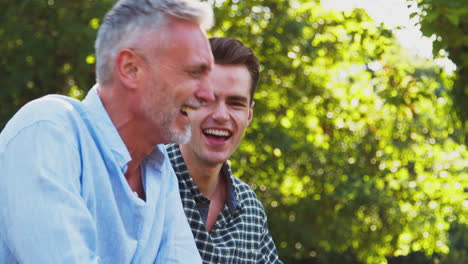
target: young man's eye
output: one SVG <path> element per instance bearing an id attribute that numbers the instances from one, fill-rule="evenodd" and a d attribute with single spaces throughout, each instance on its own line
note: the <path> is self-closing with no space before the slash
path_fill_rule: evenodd
<path id="1" fill-rule="evenodd" d="M 230 103 L 232 106 L 241 107 L 245 107 L 246 106 L 245 103 L 241 102 L 232 102 Z"/>

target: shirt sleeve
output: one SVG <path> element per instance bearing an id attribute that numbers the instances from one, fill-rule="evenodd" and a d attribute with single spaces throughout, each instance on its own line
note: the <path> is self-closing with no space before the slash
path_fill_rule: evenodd
<path id="1" fill-rule="evenodd" d="M 5 263 L 17 262 L 22 263 L 99 263 L 96 254 L 96 233 L 95 224 L 81 196 L 81 162 L 78 145 L 73 133 L 70 128 L 63 124 L 56 124 L 50 121 L 39 121 L 17 131 L 15 135 L 2 136 L 0 143 L 0 240 L 0 262 Z"/>
<path id="2" fill-rule="evenodd" d="M 265 214 L 265 218 L 261 240 L 261 244 L 262 246 L 260 250 L 261 254 L 261 261 L 259 261 L 259 263 L 270 264 L 282 264 L 282 261 L 279 259 L 276 247 L 270 233 L 269 233 L 266 216 Z"/>

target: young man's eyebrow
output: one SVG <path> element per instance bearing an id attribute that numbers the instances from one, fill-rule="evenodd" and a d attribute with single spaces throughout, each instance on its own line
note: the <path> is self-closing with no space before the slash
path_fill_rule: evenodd
<path id="1" fill-rule="evenodd" d="M 227 99 L 233 101 L 235 101 L 248 102 L 248 98 L 244 96 L 238 96 L 232 95 L 234 96 L 228 96 Z"/>

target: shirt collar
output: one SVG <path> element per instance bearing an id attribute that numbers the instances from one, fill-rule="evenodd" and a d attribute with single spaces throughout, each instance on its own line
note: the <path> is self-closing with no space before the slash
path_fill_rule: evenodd
<path id="1" fill-rule="evenodd" d="M 180 146 L 176 144 L 172 144 L 168 146 L 169 152 L 169 156 L 171 160 L 175 172 L 179 177 L 185 184 L 189 189 L 193 196 L 195 201 L 199 203 L 208 201 L 208 199 L 203 195 L 194 182 L 188 171 L 188 169 L 183 158 L 180 150 Z M 233 176 L 228 162 L 225 162 L 222 166 L 221 170 L 221 174 L 225 177 L 227 185 L 227 203 L 230 214 L 234 214 L 237 209 L 240 209 L 240 204 L 238 200 L 236 189 L 233 180 Z"/>
<path id="2" fill-rule="evenodd" d="M 125 173 L 127 169 L 127 164 L 131 159 L 129 152 L 121 137 L 109 116 L 98 94 L 97 85 L 93 86 L 82 103 L 87 106 L 87 112 L 86 114 L 88 119 L 93 120 L 92 124 L 96 129 L 96 133 L 97 133 L 105 138 L 107 146 L 109 147 L 114 157 L 122 172 Z"/>
<path id="3" fill-rule="evenodd" d="M 232 173 L 229 165 L 227 161 L 225 161 L 221 169 L 221 173 L 225 178 L 227 185 L 227 198 L 228 196 L 227 202 L 229 210 L 231 214 L 234 214 L 235 210 L 239 207 L 236 191 L 234 186 Z"/>

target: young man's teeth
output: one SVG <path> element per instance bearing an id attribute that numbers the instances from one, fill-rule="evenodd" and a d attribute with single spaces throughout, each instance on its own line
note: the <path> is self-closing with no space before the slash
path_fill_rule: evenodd
<path id="1" fill-rule="evenodd" d="M 217 136 L 221 136 L 225 137 L 229 136 L 230 133 L 228 131 L 222 130 L 212 129 L 209 129 L 205 130 L 205 133 L 210 135 Z"/>

